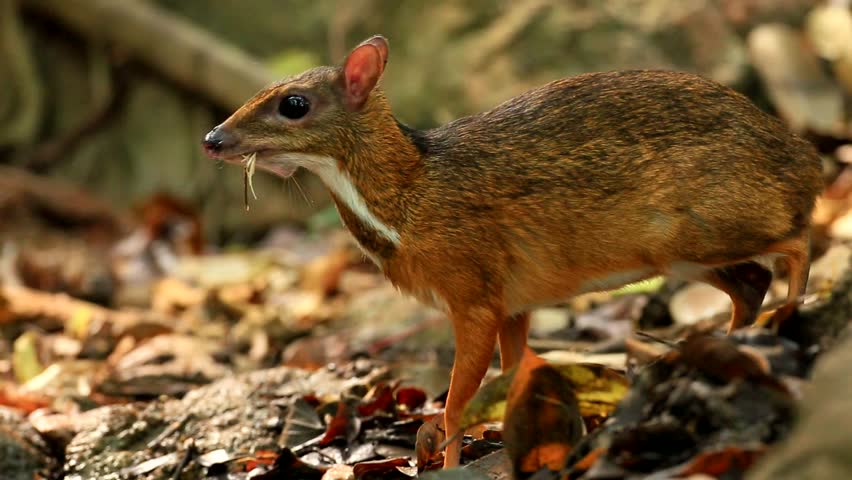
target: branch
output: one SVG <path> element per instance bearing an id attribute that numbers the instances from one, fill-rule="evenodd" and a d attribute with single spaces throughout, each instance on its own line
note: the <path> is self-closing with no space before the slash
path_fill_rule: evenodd
<path id="1" fill-rule="evenodd" d="M 236 47 L 146 1 L 84 0 L 20 0 L 22 6 L 57 21 L 90 40 L 110 44 L 129 54 L 183 87 L 201 94 L 226 110 L 234 110 L 275 78 L 264 65 Z"/>
<path id="2" fill-rule="evenodd" d="M 0 123 L 0 145 L 10 145 L 29 144 L 34 141 L 41 123 L 43 114 L 43 86 L 37 74 L 30 46 L 22 32 L 16 0 L 0 0 L 0 59 L 5 65 L 11 80 L 12 86 L 4 85 L 5 94 L 0 102 L 0 122 L 9 121 L 4 124 Z"/>

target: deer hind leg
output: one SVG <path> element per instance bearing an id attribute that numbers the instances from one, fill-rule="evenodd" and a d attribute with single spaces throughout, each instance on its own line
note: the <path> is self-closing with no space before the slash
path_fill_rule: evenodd
<path id="1" fill-rule="evenodd" d="M 769 252 L 781 254 L 780 260 L 785 263 L 788 269 L 789 286 L 785 303 L 770 316 L 762 319 L 757 323 L 770 325 L 776 328 L 793 314 L 797 307 L 799 297 L 805 293 L 809 275 L 810 263 L 809 259 L 810 243 L 809 231 L 805 231 L 801 236 L 778 243 L 769 248 Z"/>
<path id="2" fill-rule="evenodd" d="M 749 261 L 711 269 L 704 272 L 696 279 L 705 282 L 725 292 L 730 298 L 732 302 L 732 312 L 727 334 L 741 327 L 753 323 L 757 317 L 763 300 L 772 280 L 772 273 L 757 262 Z"/>
<path id="3" fill-rule="evenodd" d="M 519 363 L 525 347 L 527 343 L 527 339 L 529 327 L 530 316 L 528 312 L 524 312 L 511 316 L 507 320 L 500 328 L 498 334 L 498 339 L 500 350 L 501 369 L 504 372 L 514 367 Z"/>

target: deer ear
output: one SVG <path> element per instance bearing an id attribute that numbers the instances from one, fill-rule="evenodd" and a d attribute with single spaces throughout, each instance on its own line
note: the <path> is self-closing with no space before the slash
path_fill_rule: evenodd
<path id="1" fill-rule="evenodd" d="M 363 106 L 382 74 L 387 61 L 388 51 L 387 41 L 382 36 L 375 36 L 363 42 L 350 53 L 343 64 L 343 78 L 344 100 L 348 110 L 358 110 Z"/>

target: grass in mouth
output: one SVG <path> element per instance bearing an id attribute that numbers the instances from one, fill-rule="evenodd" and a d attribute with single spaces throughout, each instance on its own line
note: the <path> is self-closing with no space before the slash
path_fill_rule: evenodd
<path id="1" fill-rule="evenodd" d="M 255 172 L 256 160 L 257 154 L 254 152 L 247 155 L 243 155 L 244 173 L 244 202 L 246 211 L 250 210 L 248 195 L 250 190 L 253 199 L 258 200 L 252 184 L 252 178 Z"/>

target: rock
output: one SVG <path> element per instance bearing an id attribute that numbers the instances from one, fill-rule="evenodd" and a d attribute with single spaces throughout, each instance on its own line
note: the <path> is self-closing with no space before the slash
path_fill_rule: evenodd
<path id="1" fill-rule="evenodd" d="M 163 399 L 144 404 L 111 405 L 92 410 L 79 417 L 80 430 L 66 448 L 65 477 L 72 480 L 117 478 L 132 474 L 138 480 L 163 480 L 172 478 L 173 468 L 186 455 L 187 441 L 191 440 L 198 456 L 193 456 L 183 470 L 183 478 L 203 478 L 206 469 L 196 459 L 210 452 L 224 448 L 232 459 L 263 450 L 276 451 L 288 403 L 295 397 L 312 394 L 321 399 L 337 398 L 356 389 L 365 391 L 383 370 L 374 368 L 368 361 L 365 366 L 355 362 L 349 366 L 312 372 L 283 367 L 229 377 L 192 391 L 181 399 Z"/>
<path id="2" fill-rule="evenodd" d="M 852 332 L 848 330 L 844 339 L 834 346 L 832 350 L 819 359 L 813 372 L 813 382 L 800 405 L 800 415 L 797 425 L 784 442 L 769 453 L 764 460 L 753 469 L 746 478 L 752 480 L 834 479 L 852 478 L 852 458 L 849 454 L 849 447 L 852 443 L 852 418 L 849 414 L 852 409 L 852 378 L 849 374 L 849 366 L 852 362 Z"/>
<path id="3" fill-rule="evenodd" d="M 15 410 L 6 407 L 0 406 L 0 472 L 0 476 L 5 480 L 32 480 L 36 478 L 56 478 L 59 473 L 59 464 L 56 459 L 52 457 L 50 449 L 45 441 L 20 413 Z"/>

